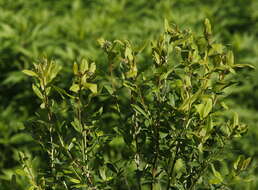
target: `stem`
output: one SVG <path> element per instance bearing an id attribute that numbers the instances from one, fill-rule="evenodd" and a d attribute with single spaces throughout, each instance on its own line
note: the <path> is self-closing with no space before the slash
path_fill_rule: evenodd
<path id="1" fill-rule="evenodd" d="M 82 119 L 82 110 L 81 108 L 83 107 L 82 102 L 82 76 L 79 76 L 79 89 L 77 99 L 78 97 L 77 104 L 77 118 L 79 122 L 80 126 L 80 127 L 82 130 L 81 148 L 82 150 L 81 149 L 83 160 L 84 165 L 85 163 L 85 168 L 84 166 L 82 167 L 83 173 L 87 178 L 91 186 L 92 184 L 92 180 L 91 182 L 90 176 L 88 164 L 88 151 L 87 140 L 87 136 L 88 130 L 84 128 L 83 122 Z"/>
<path id="2" fill-rule="evenodd" d="M 140 171 L 140 160 L 139 147 L 139 143 L 138 138 L 139 128 L 137 120 L 137 113 L 135 113 L 134 115 L 133 113 L 133 118 L 132 118 L 133 120 L 134 134 L 133 134 L 136 145 L 135 162 L 137 169 L 137 171 Z M 134 97 L 138 96 L 137 95 L 135 92 L 131 92 L 131 104 L 134 104 L 135 102 Z M 139 176 L 138 178 L 137 176 L 138 190 L 141 190 L 141 176 Z"/>
<path id="3" fill-rule="evenodd" d="M 176 152 L 175 151 L 175 156 L 173 160 L 173 162 L 168 175 L 168 181 L 167 185 L 166 190 L 169 190 L 172 177 L 171 177 L 173 173 L 175 165 L 178 155 L 179 149 L 179 145 L 180 145 L 179 141 L 177 141 Z M 170 158 L 171 160 L 171 157 Z"/>
<path id="4" fill-rule="evenodd" d="M 49 100 L 47 95 L 46 88 L 47 88 L 45 83 L 43 79 L 43 85 L 44 87 L 43 91 L 44 101 L 43 99 L 47 112 L 48 116 L 48 120 L 49 124 L 48 127 L 50 135 L 51 152 L 50 153 L 51 165 L 52 175 L 54 172 L 54 166 L 55 168 L 54 161 L 54 156 L 55 150 L 53 142 L 53 115 L 50 109 Z"/>
<path id="5" fill-rule="evenodd" d="M 152 171 L 152 177 L 151 190 L 153 190 L 155 183 L 155 178 L 157 170 L 157 165 L 159 154 L 159 145 L 160 147 L 159 141 L 160 137 L 159 136 L 160 118 L 161 108 L 161 96 L 162 92 L 159 91 L 158 98 L 157 96 L 158 104 L 158 108 L 157 119 L 155 125 L 153 127 L 154 136 L 155 146 L 155 153 L 154 151 L 155 157 L 153 162 Z M 161 82 L 160 77 L 158 77 L 157 86 L 161 86 Z"/>

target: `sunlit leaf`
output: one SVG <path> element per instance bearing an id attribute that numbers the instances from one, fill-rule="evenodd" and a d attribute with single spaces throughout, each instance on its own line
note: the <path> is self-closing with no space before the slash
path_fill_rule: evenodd
<path id="1" fill-rule="evenodd" d="M 24 69 L 26 70 L 22 70 L 23 73 L 29 76 L 37 77 L 38 76 L 35 72 L 31 70 L 28 70 Z"/>

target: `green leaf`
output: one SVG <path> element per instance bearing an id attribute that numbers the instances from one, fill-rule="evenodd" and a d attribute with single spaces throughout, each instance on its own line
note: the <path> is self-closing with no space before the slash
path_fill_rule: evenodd
<path id="1" fill-rule="evenodd" d="M 73 84 L 70 88 L 69 90 L 75 92 L 76 94 L 79 90 L 79 85 L 77 84 Z"/>
<path id="2" fill-rule="evenodd" d="M 242 164 L 241 170 L 246 170 L 250 164 L 252 160 L 252 158 L 250 157 L 248 158 L 243 161 L 243 166 Z"/>
<path id="3" fill-rule="evenodd" d="M 234 163 L 233 166 L 235 170 L 240 170 L 242 166 L 244 158 L 243 154 L 242 156 L 241 154 L 240 157 L 239 155 L 237 159 Z"/>
<path id="4" fill-rule="evenodd" d="M 131 104 L 131 105 L 134 109 L 135 111 L 143 115 L 148 119 L 149 119 L 148 115 L 142 108 L 135 104 Z"/>
<path id="5" fill-rule="evenodd" d="M 35 94 L 41 99 L 43 99 L 43 96 L 41 92 L 37 86 L 33 84 L 32 83 L 32 88 Z"/>
<path id="6" fill-rule="evenodd" d="M 101 38 L 100 37 L 97 41 L 102 48 L 104 48 L 105 42 L 106 42 L 105 39 Z"/>
<path id="7" fill-rule="evenodd" d="M 207 99 L 206 103 L 205 101 L 205 106 L 203 112 L 203 117 L 204 119 L 207 115 L 208 117 L 208 114 L 211 112 L 212 108 L 212 103 L 213 105 L 212 99 L 208 98 L 210 99 Z"/>
<path id="8" fill-rule="evenodd" d="M 80 184 L 80 180 L 73 178 L 70 177 L 69 180 L 70 182 L 78 184 L 79 182 Z"/>
<path id="9" fill-rule="evenodd" d="M 210 56 L 220 54 L 222 54 L 224 50 L 224 46 L 221 44 L 212 44 L 212 48 L 210 50 L 208 54 Z"/>
<path id="10" fill-rule="evenodd" d="M 97 93 L 97 84 L 89 83 L 84 83 L 84 87 L 88 89 L 93 93 Z"/>
<path id="11" fill-rule="evenodd" d="M 209 19 L 206 18 L 204 22 L 204 33 L 206 37 L 210 37 L 212 35 L 212 31 L 211 26 Z"/>
<path id="12" fill-rule="evenodd" d="M 239 125 L 239 118 L 237 113 L 235 112 L 234 111 L 233 122 L 233 127 L 235 127 Z"/>
<path id="13" fill-rule="evenodd" d="M 125 50 L 125 57 L 129 59 L 127 60 L 131 61 L 129 62 L 133 61 L 134 58 L 133 55 L 131 48 L 127 46 Z"/>
<path id="14" fill-rule="evenodd" d="M 118 171 L 116 167 L 115 168 L 114 164 L 108 163 L 106 165 L 109 169 L 115 173 L 118 173 Z"/>
<path id="15" fill-rule="evenodd" d="M 166 33 L 168 31 L 170 27 L 167 19 L 165 17 L 164 22 L 164 27 Z"/>
<path id="16" fill-rule="evenodd" d="M 74 121 L 71 122 L 71 124 L 77 132 L 81 133 L 82 131 L 82 126 L 80 122 L 77 118 L 74 118 Z"/>
<path id="17" fill-rule="evenodd" d="M 185 164 L 183 160 L 184 159 L 179 158 L 181 159 L 177 159 L 175 165 L 175 172 L 179 172 L 181 170 L 185 169 Z"/>
<path id="18" fill-rule="evenodd" d="M 73 67 L 73 71 L 74 75 L 77 75 L 78 73 L 78 64 L 75 62 L 74 61 Z"/>
<path id="19" fill-rule="evenodd" d="M 93 61 L 90 65 L 89 72 L 91 73 L 95 73 L 96 67 L 96 65 Z"/>
<path id="20" fill-rule="evenodd" d="M 256 69 L 255 68 L 253 65 L 249 64 L 234 64 L 233 68 L 243 68 L 248 67 L 252 69 Z"/>
<path id="21" fill-rule="evenodd" d="M 20 169 L 16 169 L 15 172 L 17 174 L 21 176 L 26 176 L 26 174 L 24 170 Z"/>
<path id="22" fill-rule="evenodd" d="M 51 65 L 50 70 L 48 74 L 49 74 L 49 80 L 46 82 L 49 83 L 55 78 L 56 78 L 57 75 L 60 71 L 62 67 L 57 64 L 53 62 Z"/>
<path id="23" fill-rule="evenodd" d="M 199 114 L 201 119 L 203 119 L 208 116 L 208 115 L 212 109 L 212 99 L 208 98 L 209 99 L 206 99 L 204 103 L 200 104 L 199 104 L 195 106 L 197 111 Z"/>
<path id="24" fill-rule="evenodd" d="M 84 58 L 81 62 L 80 67 L 80 72 L 82 73 L 86 73 L 84 72 L 88 71 L 89 67 L 88 61 L 85 59 Z"/>
<path id="25" fill-rule="evenodd" d="M 65 91 L 65 90 L 58 87 L 54 85 L 51 85 L 52 88 L 59 93 L 63 100 L 64 99 L 66 98 L 62 95 L 65 95 L 71 98 L 76 98 Z"/>
<path id="26" fill-rule="evenodd" d="M 200 88 L 195 94 L 185 100 L 184 101 L 180 107 L 179 108 L 180 111 L 184 111 L 188 110 L 197 99 L 201 93 L 202 91 Z"/>
<path id="27" fill-rule="evenodd" d="M 211 164 L 211 167 L 215 178 L 209 181 L 209 183 L 214 184 L 219 184 L 223 182 L 223 178 L 221 174 L 216 170 L 213 164 Z"/>
<path id="28" fill-rule="evenodd" d="M 229 108 L 226 104 L 225 102 L 220 102 L 220 104 L 225 110 L 229 110 Z"/>
<path id="29" fill-rule="evenodd" d="M 227 64 L 231 66 L 235 65 L 234 64 L 234 55 L 232 51 L 229 51 L 227 54 L 226 59 L 227 57 Z"/>
<path id="30" fill-rule="evenodd" d="M 27 69 L 21 71 L 23 72 L 23 73 L 29 76 L 35 77 L 39 77 L 38 76 L 35 72 L 31 70 L 25 70 Z"/>
<path id="31" fill-rule="evenodd" d="M 113 95 L 114 91 L 111 85 L 107 84 L 105 84 L 104 87 L 106 89 L 110 95 Z"/>
<path id="32" fill-rule="evenodd" d="M 14 135 L 9 139 L 9 143 L 13 144 L 17 144 L 22 143 L 29 142 L 33 140 L 31 136 L 25 133 L 19 133 Z"/>
<path id="33" fill-rule="evenodd" d="M 99 168 L 99 173 L 102 179 L 105 180 L 107 179 L 105 169 L 106 168 L 103 167 Z"/>

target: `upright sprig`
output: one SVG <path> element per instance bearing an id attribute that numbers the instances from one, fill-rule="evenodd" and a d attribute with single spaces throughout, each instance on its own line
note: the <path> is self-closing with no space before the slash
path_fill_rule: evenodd
<path id="1" fill-rule="evenodd" d="M 87 104 L 85 100 L 86 98 L 83 97 L 83 91 L 87 90 L 94 94 L 98 93 L 97 92 L 97 84 L 91 83 L 92 78 L 94 75 L 96 70 L 96 66 L 94 62 L 89 63 L 86 59 L 82 59 L 82 61 L 78 64 L 75 62 L 73 66 L 73 72 L 75 77 L 72 85 L 70 88 L 71 92 L 72 91 L 76 94 L 75 98 L 76 102 L 75 107 L 75 118 L 73 122 L 72 123 L 73 127 L 80 133 L 81 137 L 80 149 L 82 156 L 82 163 L 83 163 L 82 167 L 83 175 L 85 178 L 86 183 L 90 185 L 91 187 L 94 186 L 91 172 L 89 166 L 89 149 L 88 144 L 90 144 L 88 141 L 88 135 L 89 137 L 91 132 L 89 126 L 86 125 L 86 119 L 84 113 L 87 107 Z"/>
<path id="2" fill-rule="evenodd" d="M 54 173 L 55 167 L 55 153 L 56 153 L 54 144 L 53 133 L 55 129 L 54 122 L 54 116 L 52 110 L 51 112 L 51 107 L 54 102 L 52 102 L 49 96 L 50 96 L 51 91 L 53 88 L 52 83 L 61 69 L 61 66 L 60 66 L 53 61 L 45 58 L 42 58 L 38 63 L 34 63 L 34 69 L 32 70 L 23 70 L 23 73 L 32 77 L 36 79 L 34 84 L 33 82 L 32 87 L 32 88 L 34 92 L 41 101 L 41 106 L 40 104 L 41 109 L 46 110 L 48 118 L 47 119 L 47 129 L 49 132 L 49 136 L 50 142 L 44 146 L 48 146 L 49 143 L 51 147 L 49 151 L 47 148 L 50 158 L 50 164 L 52 172 Z"/>

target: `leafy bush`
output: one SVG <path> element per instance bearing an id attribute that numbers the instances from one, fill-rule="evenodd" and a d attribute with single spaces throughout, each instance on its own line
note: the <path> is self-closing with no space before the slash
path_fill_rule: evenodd
<path id="1" fill-rule="evenodd" d="M 71 80 L 71 66 L 73 61 L 85 57 L 96 60 L 98 77 L 105 75 L 108 67 L 103 55 L 95 40 L 101 36 L 107 39 L 129 39 L 134 44 L 141 44 L 143 40 L 154 40 L 162 29 L 162 18 L 167 17 L 182 28 L 190 27 L 198 34 L 201 30 L 202 19 L 209 17 L 214 26 L 214 39 L 221 42 L 234 51 L 236 65 L 248 63 L 257 66 L 258 60 L 257 42 L 258 38 L 257 28 L 258 18 L 258 0 L 212 0 L 208 1 L 202 0 L 164 0 L 160 1 L 150 0 L 140 0 L 134 1 L 126 0 L 96 1 L 75 0 L 49 1 L 35 0 L 31 1 L 21 0 L 14 1 L 0 0 L 0 68 L 1 72 L 0 79 L 0 147 L 1 151 L 0 158 L 0 189 L 10 189 L 9 181 L 18 164 L 19 157 L 17 151 L 22 150 L 35 153 L 38 149 L 25 129 L 23 123 L 33 117 L 33 113 L 37 111 L 39 102 L 30 91 L 31 87 L 27 77 L 19 71 L 30 68 L 37 57 L 45 54 L 54 59 L 59 64 L 63 66 L 62 73 L 62 78 L 56 78 L 55 84 L 67 90 Z M 226 162 L 221 165 L 222 173 L 226 170 L 239 154 L 256 158 L 257 152 L 256 143 L 258 136 L 256 128 L 258 119 L 257 108 L 257 100 L 258 96 L 257 89 L 257 71 L 250 73 L 250 70 L 244 69 L 234 76 L 234 80 L 239 82 L 228 91 L 229 97 L 225 100 L 232 110 L 238 113 L 242 121 L 248 124 L 249 128 L 247 135 L 243 138 L 236 140 L 225 153 L 227 158 Z M 250 168 L 251 175 L 254 179 L 248 184 L 240 182 L 231 189 L 258 189 L 257 159 L 254 159 Z M 138 55 L 139 69 L 141 71 L 148 67 L 151 60 L 150 54 L 152 46 L 146 46 L 145 51 Z M 117 117 L 111 112 L 105 115 L 105 122 L 110 122 L 112 126 L 116 124 L 111 117 Z M 35 164 L 44 165 L 44 157 L 43 160 L 36 160 Z M 109 98 L 105 103 L 106 107 L 113 103 Z M 104 130 L 110 132 L 107 126 Z"/>
<path id="2" fill-rule="evenodd" d="M 61 69 L 58 64 L 45 58 L 34 64 L 34 70 L 23 70 L 24 73 L 34 78 L 32 89 L 41 102 L 40 111 L 36 114 L 36 118 L 26 124 L 34 139 L 40 145 L 42 157 L 46 159 L 45 165 L 37 166 L 37 160 L 25 152 L 19 152 L 22 168 L 16 171 L 17 175 L 26 176 L 31 189 L 68 189 L 73 188 L 92 189 L 204 189 L 229 188 L 235 182 L 241 180 L 241 172 L 246 170 L 252 158 L 239 157 L 234 164 L 228 171 L 221 173 L 223 156 L 227 146 L 235 137 L 239 137 L 247 131 L 246 125 L 239 122 L 238 116 L 235 112 L 231 121 L 224 116 L 229 108 L 224 101 L 227 94 L 227 88 L 235 84 L 232 76 L 238 68 L 253 66 L 234 63 L 234 55 L 221 44 L 216 43 L 213 38 L 210 24 L 207 18 L 204 23 L 204 35 L 196 36 L 189 30 L 179 30 L 178 26 L 171 27 L 165 20 L 165 33 L 156 41 L 151 43 L 153 61 L 146 63 L 147 67 L 139 63 L 137 57 L 149 43 L 137 48 L 133 47 L 130 41 L 124 40 L 116 40 L 112 42 L 102 39 L 97 40 L 107 55 L 109 74 L 103 75 L 98 74 L 95 63 L 90 60 L 82 59 L 79 64 L 75 62 L 73 66 L 74 77 L 69 90 L 61 88 L 55 85 L 55 80 Z"/>

